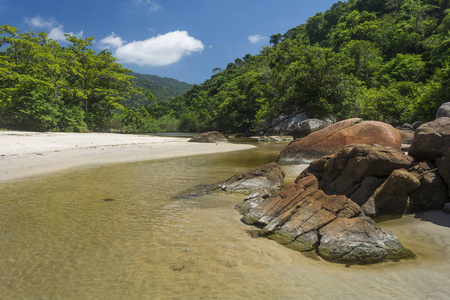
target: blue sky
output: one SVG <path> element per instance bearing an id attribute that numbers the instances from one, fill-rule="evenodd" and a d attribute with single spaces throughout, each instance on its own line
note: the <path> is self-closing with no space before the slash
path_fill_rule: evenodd
<path id="1" fill-rule="evenodd" d="M 277 33 L 283 33 L 296 26 L 306 22 L 307 18 L 330 8 L 336 0 L 149 0 L 79 0 L 75 1 L 33 0 L 0 0 L 0 15 L 1 25 L 7 24 L 23 30 L 46 31 L 51 38 L 58 40 L 63 44 L 64 32 L 83 38 L 96 36 L 94 47 L 96 51 L 108 48 L 124 67 L 129 68 L 136 72 L 173 78 L 190 83 L 201 83 L 210 77 L 214 68 L 226 68 L 227 64 L 248 54 L 258 54 L 262 47 L 269 45 L 270 36 Z"/>

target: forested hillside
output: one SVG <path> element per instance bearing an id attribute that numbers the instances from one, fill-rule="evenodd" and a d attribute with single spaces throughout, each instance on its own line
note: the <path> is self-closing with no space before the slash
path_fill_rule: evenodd
<path id="1" fill-rule="evenodd" d="M 170 78 L 153 75 L 135 73 L 131 73 L 127 74 L 133 77 L 131 80 L 133 86 L 144 89 L 150 91 L 154 95 L 157 100 L 157 103 L 169 102 L 178 96 L 181 96 L 194 86 L 193 85 Z M 123 100 L 123 105 L 126 107 L 132 107 L 136 105 L 140 105 L 140 106 L 148 104 L 149 100 L 143 95 L 134 95 L 129 99 Z"/>
<path id="2" fill-rule="evenodd" d="M 108 50 L 97 52 L 92 49 L 93 38 L 81 39 L 67 35 L 68 46 L 62 46 L 47 37 L 47 33 L 20 32 L 14 27 L 6 25 L 0 26 L 0 128 L 31 130 L 96 131 L 113 129 L 134 132 L 219 130 L 225 132 L 239 132 L 256 131 L 281 114 L 287 114 L 298 111 L 308 112 L 309 117 L 337 120 L 353 117 L 384 121 L 395 119 L 401 122 L 427 121 L 433 118 L 438 106 L 450 100 L 450 0 L 350 0 L 336 3 L 328 10 L 310 17 L 307 22 L 285 32 L 272 35 L 270 39 L 271 46 L 264 47 L 258 55 L 248 54 L 229 63 L 225 69 L 215 68 L 213 76 L 202 84 L 193 86 L 159 77 L 132 73 L 121 66 Z"/>
<path id="3" fill-rule="evenodd" d="M 450 101 L 450 17 L 449 0 L 350 0 L 335 3 L 330 9 L 309 18 L 307 22 L 282 34 L 272 34 L 270 41 L 272 46 L 264 48 L 259 55 L 247 55 L 232 62 L 223 70 L 215 69 L 215 74 L 201 85 L 197 85 L 167 106 L 161 107 L 159 112 L 179 120 L 182 130 L 201 131 L 211 129 L 233 132 L 243 132 L 257 129 L 280 114 L 306 110 L 310 117 L 340 119 L 355 117 L 374 120 L 396 119 L 402 122 L 424 121 L 432 119 L 436 110 L 443 102 Z"/>

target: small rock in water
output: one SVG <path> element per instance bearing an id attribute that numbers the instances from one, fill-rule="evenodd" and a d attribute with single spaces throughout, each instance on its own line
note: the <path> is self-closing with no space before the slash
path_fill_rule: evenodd
<path id="1" fill-rule="evenodd" d="M 443 207 L 442 211 L 448 214 L 450 214 L 450 203 L 445 203 L 444 207 Z"/>

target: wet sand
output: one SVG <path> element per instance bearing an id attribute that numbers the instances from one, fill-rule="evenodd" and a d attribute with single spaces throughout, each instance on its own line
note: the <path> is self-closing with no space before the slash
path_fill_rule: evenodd
<path id="1" fill-rule="evenodd" d="M 102 164 L 151 160 L 196 155 L 234 151 L 248 149 L 255 146 L 225 143 L 211 144 L 187 142 L 188 138 L 159 137 L 155 136 L 101 133 L 44 133 L 30 132 L 0 131 L 0 182 L 8 180 L 38 175 L 62 170 L 70 168 Z"/>

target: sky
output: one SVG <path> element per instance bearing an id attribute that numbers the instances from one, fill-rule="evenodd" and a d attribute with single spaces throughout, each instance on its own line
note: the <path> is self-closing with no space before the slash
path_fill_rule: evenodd
<path id="1" fill-rule="evenodd" d="M 8 24 L 17 28 L 21 31 L 33 30 L 37 32 L 45 31 L 49 34 L 49 38 L 58 40 L 62 46 L 66 43 L 64 34 L 70 34 L 80 38 L 95 37 L 93 48 L 97 51 L 108 49 L 124 67 L 139 73 L 168 77 L 193 84 L 200 84 L 211 77 L 213 68 L 225 69 L 228 64 L 248 54 L 259 54 L 262 48 L 269 45 L 270 36 L 279 33 L 283 34 L 290 29 L 306 22 L 309 17 L 329 9 L 336 0 L 154 0 L 22 0 L 0 0 L 0 25 Z"/>

